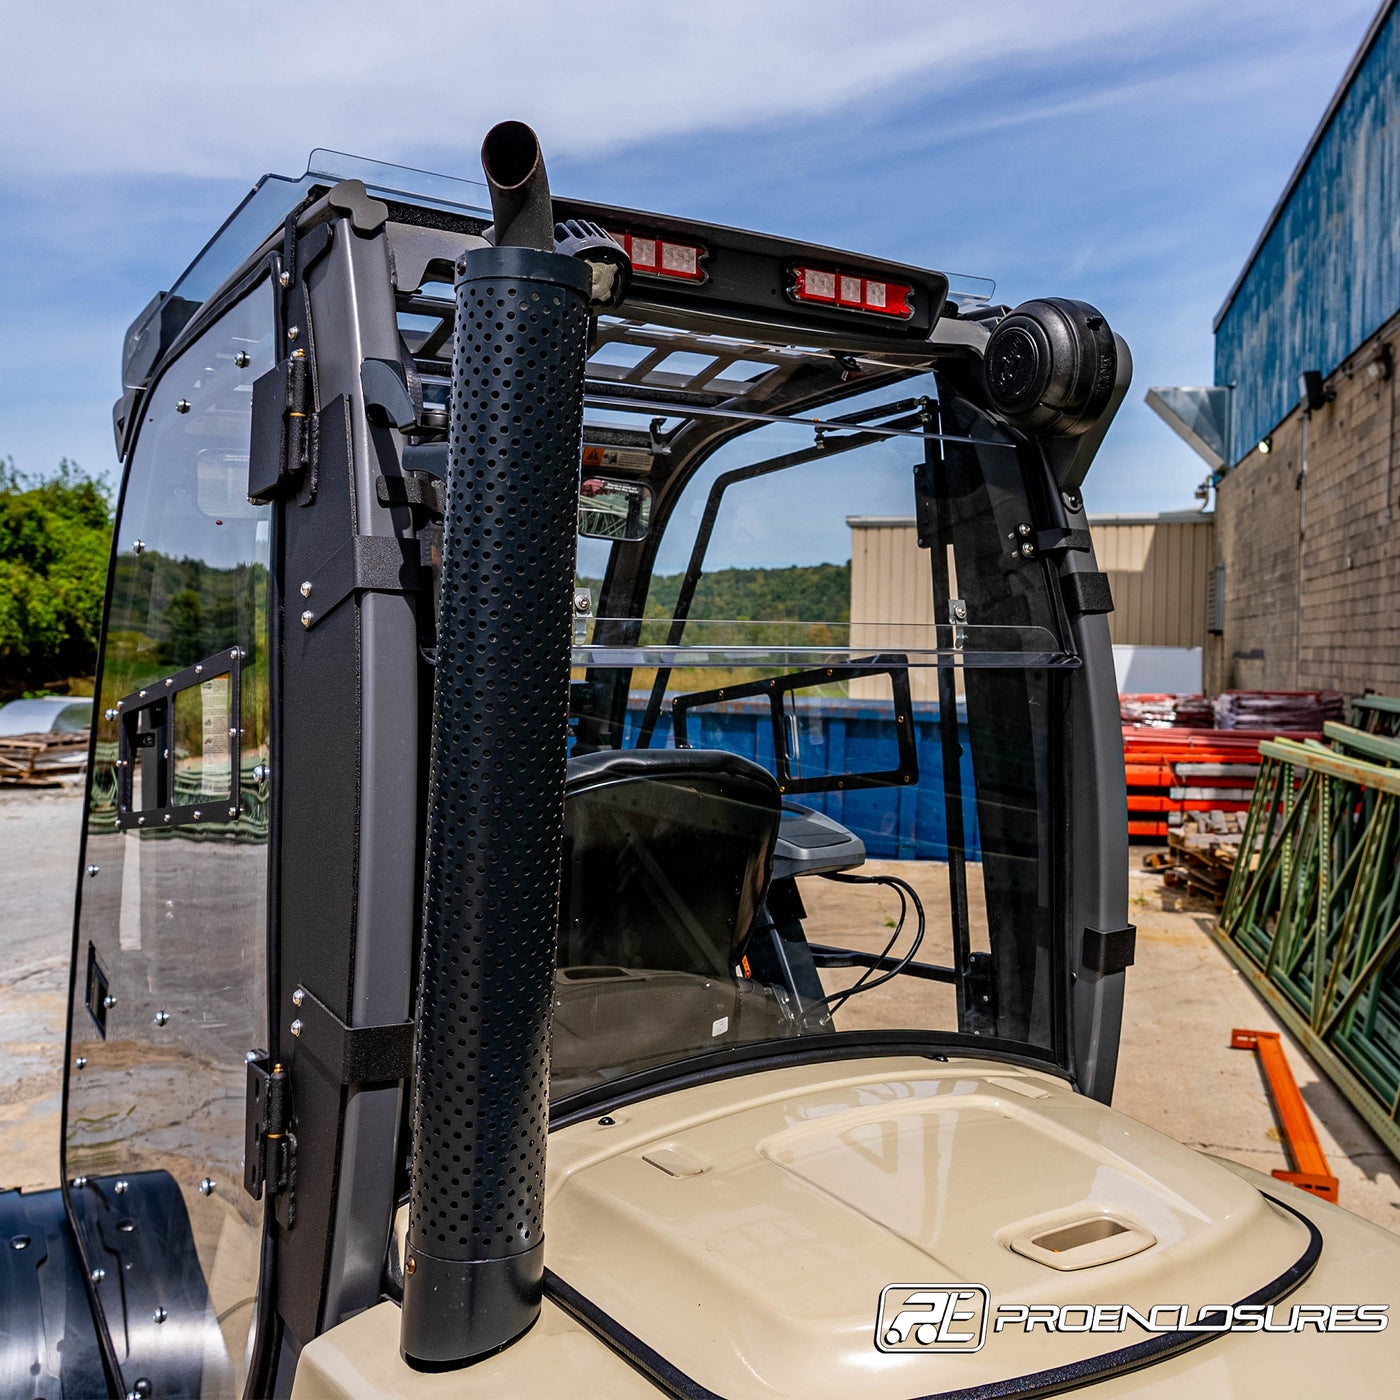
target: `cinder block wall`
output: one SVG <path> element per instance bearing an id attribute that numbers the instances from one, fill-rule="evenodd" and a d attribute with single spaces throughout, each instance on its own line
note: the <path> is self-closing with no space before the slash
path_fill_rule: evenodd
<path id="1" fill-rule="evenodd" d="M 1400 390 L 1395 373 L 1389 379 L 1372 377 L 1366 369 L 1384 342 L 1400 354 L 1400 316 L 1355 351 L 1326 382 L 1337 397 L 1308 420 L 1306 485 L 1299 485 L 1304 443 L 1304 415 L 1297 408 L 1271 432 L 1272 450 L 1266 455 L 1252 449 L 1219 484 L 1215 511 L 1217 547 L 1224 566 L 1224 631 L 1206 653 L 1206 684 L 1209 691 L 1236 688 L 1293 689 L 1336 688 L 1352 694 L 1371 688 L 1400 695 L 1400 470 L 1395 462 Z"/>

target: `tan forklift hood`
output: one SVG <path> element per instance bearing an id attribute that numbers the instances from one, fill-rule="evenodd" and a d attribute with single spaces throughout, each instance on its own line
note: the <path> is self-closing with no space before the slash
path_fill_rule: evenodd
<path id="1" fill-rule="evenodd" d="M 1004 1304 L 1127 1304 L 1147 1315 L 1154 1306 L 1235 1304 L 1287 1278 L 1288 1300 L 1343 1304 L 1400 1302 L 1400 1240 L 1293 1188 L 1207 1158 L 1079 1094 L 1054 1076 L 985 1060 L 910 1057 L 780 1068 L 665 1094 L 550 1135 L 546 1267 L 594 1316 L 590 1330 L 548 1298 L 540 1322 L 517 1344 L 464 1370 L 429 1375 L 410 1370 L 398 1355 L 398 1308 L 386 1302 L 324 1334 L 303 1351 L 294 1397 L 505 1397 L 655 1396 L 659 1389 L 599 1339 L 598 1318 L 643 1344 L 699 1389 L 732 1400 L 791 1396 L 811 1400 L 903 1400 L 993 1386 L 1000 1395 L 1037 1393 L 1016 1384 L 1031 1374 L 1078 1364 L 1149 1340 L 1134 1324 L 1109 1335 L 988 1327 L 980 1350 L 884 1352 L 876 1347 L 877 1316 L 886 1286 L 983 1285 L 991 1319 Z M 1212 1336 L 1198 1348 L 1094 1385 L 1100 1395 L 1284 1396 L 1325 1394 L 1342 1374 L 1351 1398 L 1391 1393 L 1400 1358 L 1395 1332 L 1321 1335 L 1317 1332 Z"/>

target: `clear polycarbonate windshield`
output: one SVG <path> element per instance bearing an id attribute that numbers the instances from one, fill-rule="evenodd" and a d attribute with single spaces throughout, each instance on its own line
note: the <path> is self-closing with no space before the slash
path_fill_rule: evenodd
<path id="1" fill-rule="evenodd" d="M 1029 489 L 1016 445 L 928 374 L 842 395 L 838 413 L 868 424 L 912 424 L 917 434 L 823 433 L 789 421 L 766 423 L 726 442 L 689 469 L 653 465 L 651 527 L 645 540 L 579 539 L 564 893 L 556 990 L 553 1072 L 556 1097 L 718 1051 L 742 1057 L 748 1045 L 870 1031 L 921 1043 L 963 1033 L 994 1037 L 1052 1056 L 1057 1020 L 1052 863 L 1058 777 L 1052 718 L 1079 659 L 1065 642 L 1043 564 L 1021 548 Z M 603 426 L 625 424 L 625 415 L 593 415 Z"/>

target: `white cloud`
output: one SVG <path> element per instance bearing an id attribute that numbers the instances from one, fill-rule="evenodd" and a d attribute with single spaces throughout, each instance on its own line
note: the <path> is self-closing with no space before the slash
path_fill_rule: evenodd
<path id="1" fill-rule="evenodd" d="M 308 149 L 322 145 L 400 161 L 425 148 L 462 149 L 462 174 L 473 174 L 478 138 L 492 122 L 511 115 L 535 123 L 549 151 L 583 153 L 679 133 L 797 118 L 868 99 L 914 78 L 932 90 L 955 90 L 1015 59 L 1072 51 L 1129 52 L 1220 14 L 1212 0 L 1158 0 L 1151 8 L 1108 0 L 983 0 L 975 5 L 937 0 L 588 0 L 534 0 L 449 2 L 358 0 L 197 4 L 150 0 L 135 5 L 10 2 L 4 9 L 5 80 L 0 86 L 0 167 L 13 173 L 249 175 L 271 168 L 296 174 Z M 1277 24 L 1284 10 L 1296 26 L 1307 26 L 1311 11 L 1298 0 L 1244 0 L 1230 16 Z M 996 84 L 973 91 L 969 115 L 996 110 Z"/>

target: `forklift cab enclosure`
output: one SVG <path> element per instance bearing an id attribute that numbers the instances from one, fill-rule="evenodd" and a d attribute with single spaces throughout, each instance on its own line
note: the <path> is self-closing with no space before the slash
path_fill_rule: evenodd
<path id="1" fill-rule="evenodd" d="M 742 230 L 556 198 L 545 209 L 545 259 L 610 234 L 625 298 L 600 273 L 499 258 L 529 220 L 537 185 L 482 186 L 317 151 L 301 181 L 268 176 L 128 334 L 114 425 L 124 466 L 103 636 L 73 952 L 61 1195 L 0 1197 L 14 1229 L 46 1241 L 49 1281 L 16 1252 L 3 1299 L 14 1395 L 823 1395 L 1031 1394 L 1118 1376 L 1210 1340 L 1201 1357 L 1256 1339 L 1005 1331 L 939 1344 L 924 1284 L 966 1280 L 995 1301 L 1274 1303 L 1320 1270 L 1332 1302 L 1347 1258 L 1392 1258 L 1363 1224 L 1310 1198 L 1275 1202 L 1247 1179 L 1108 1111 L 1132 932 L 1126 918 L 1126 818 L 1105 579 L 1095 566 L 1080 484 L 1129 380 L 1128 347 L 1082 302 L 994 306 L 987 284 Z M 450 1295 L 459 1258 L 481 1266 L 455 1324 L 518 1284 L 535 1325 L 447 1356 L 407 1306 L 427 1273 Z M 471 843 L 522 820 L 557 733 L 558 785 L 540 862 L 471 862 Z M 511 1053 L 442 1030 L 511 996 L 521 958 L 545 996 Z M 487 1160 L 496 1118 L 547 1114 L 550 1153 Z M 1361 1339 L 1302 1339 L 1305 1366 L 1370 1372 Z M 549 394 L 519 389 L 573 335 L 580 372 Z M 529 677 L 561 637 L 553 701 Z M 459 944 L 452 910 L 498 930 Z M 568 456 L 567 500 L 538 464 Z"/>

